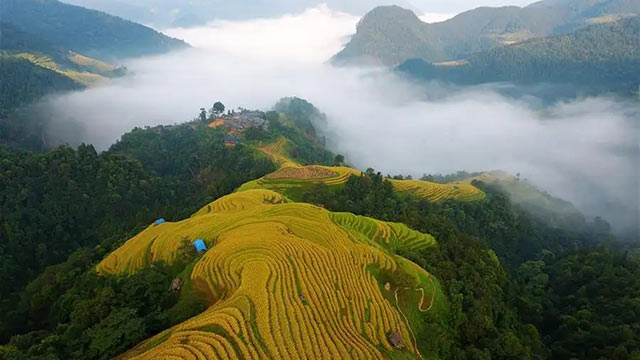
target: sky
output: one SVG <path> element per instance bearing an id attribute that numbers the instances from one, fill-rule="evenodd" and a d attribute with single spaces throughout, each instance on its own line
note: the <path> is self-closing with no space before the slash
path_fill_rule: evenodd
<path id="1" fill-rule="evenodd" d="M 201 107 L 210 108 L 218 99 L 231 108 L 238 107 L 267 110 L 281 97 L 296 96 L 307 99 L 327 114 L 333 150 L 342 153 L 352 165 L 361 169 L 371 167 L 388 174 L 452 173 L 459 170 L 478 171 L 499 169 L 519 174 L 537 186 L 573 203 L 589 215 L 601 215 L 618 227 L 637 225 L 638 215 L 640 164 L 637 110 L 633 116 L 633 105 L 608 98 L 588 98 L 560 104 L 541 111 L 535 99 L 514 99 L 501 96 L 493 87 L 447 88 L 434 84 L 424 87 L 409 83 L 381 68 L 334 68 L 328 62 L 355 30 L 358 17 L 320 6 L 297 14 L 268 19 L 214 22 L 205 27 L 167 30 L 168 34 L 188 41 L 195 48 L 171 54 L 126 61 L 131 75 L 84 91 L 47 99 L 43 106 L 51 120 L 50 135 L 60 142 L 88 142 L 104 151 L 125 132 L 136 126 L 180 123 L 195 118 Z"/>
<path id="2" fill-rule="evenodd" d="M 176 23 L 206 23 L 213 20 L 237 20 L 281 16 L 285 14 L 298 13 L 308 8 L 325 4 L 333 9 L 360 16 L 380 5 L 397 5 L 414 10 L 416 14 L 428 22 L 443 21 L 454 16 L 458 13 L 482 6 L 504 6 L 511 5 L 524 6 L 532 2 L 528 0 L 350 0 L 236 0 L 232 1 L 214 0 L 191 0 L 187 2 L 182 0 L 62 0 L 68 3 L 97 9 L 151 26 L 161 29 L 165 29 Z"/>
<path id="3" fill-rule="evenodd" d="M 526 6 L 536 1 L 534 0 L 409 0 L 410 3 L 419 9 L 425 12 L 444 13 L 457 13 L 483 6 L 487 6 L 494 7 L 515 5 L 516 6 Z"/>

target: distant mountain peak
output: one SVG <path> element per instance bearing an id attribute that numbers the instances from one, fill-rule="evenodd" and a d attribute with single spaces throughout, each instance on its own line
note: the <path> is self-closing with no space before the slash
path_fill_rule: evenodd
<path id="1" fill-rule="evenodd" d="M 544 0 L 523 8 L 515 6 L 493 7 L 482 7 L 464 12 L 443 22 L 429 24 L 421 21 L 412 11 L 396 6 L 382 6 L 374 9 L 364 16 L 358 25 L 356 33 L 342 51 L 334 57 L 334 63 L 342 65 L 347 64 L 379 64 L 393 67 L 411 58 L 418 58 L 430 62 L 450 61 L 468 57 L 469 55 L 505 45 L 513 44 L 536 37 L 541 37 L 572 32 L 596 22 L 602 22 L 640 13 L 640 1 L 634 0 Z"/>

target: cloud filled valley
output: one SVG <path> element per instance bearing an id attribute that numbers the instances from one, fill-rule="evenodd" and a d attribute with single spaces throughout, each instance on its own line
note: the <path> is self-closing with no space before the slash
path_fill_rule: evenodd
<path id="1" fill-rule="evenodd" d="M 328 115 L 332 149 L 344 154 L 353 165 L 360 168 L 372 167 L 386 174 L 452 173 L 459 170 L 476 171 L 499 169 L 520 174 L 537 186 L 571 202 L 590 215 L 600 215 L 619 228 L 637 227 L 640 171 L 639 126 L 637 104 L 609 98 L 584 98 L 543 108 L 535 97 L 510 98 L 494 87 L 451 88 L 436 84 L 425 87 L 410 83 L 383 69 L 369 68 L 336 68 L 327 63 L 354 31 L 359 18 L 321 6 L 296 15 L 239 22 L 219 21 L 200 28 L 167 30 L 169 35 L 183 39 L 192 45 L 192 49 L 160 56 L 124 61 L 131 74 L 91 89 L 48 99 L 39 106 L 41 115 L 49 120 L 49 136 L 60 143 L 91 143 L 103 151 L 134 126 L 180 123 L 194 118 L 201 107 L 210 107 L 219 99 L 229 107 L 268 109 L 282 96 L 295 96 L 307 99 Z"/>

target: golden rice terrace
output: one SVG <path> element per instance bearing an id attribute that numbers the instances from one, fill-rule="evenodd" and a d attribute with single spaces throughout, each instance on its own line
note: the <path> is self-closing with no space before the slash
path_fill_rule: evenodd
<path id="1" fill-rule="evenodd" d="M 288 156 L 286 151 L 287 143 L 284 138 L 280 138 L 275 142 L 258 149 L 270 158 L 279 166 L 278 170 L 262 178 L 244 184 L 239 190 L 258 189 L 270 189 L 286 195 L 297 200 L 296 195 L 309 190 L 309 186 L 315 184 L 323 184 L 329 186 L 340 186 L 347 182 L 351 175 L 361 175 L 360 171 L 349 167 L 341 166 L 328 166 L 312 165 L 304 166 L 299 164 Z M 470 181 L 465 181 L 443 184 L 418 180 L 403 180 L 389 179 L 397 192 L 435 202 L 451 199 L 462 201 L 474 201 L 484 199 L 486 195 L 484 192 L 472 185 Z"/>
<path id="2" fill-rule="evenodd" d="M 398 355 L 409 358 L 420 358 L 409 322 L 398 305 L 398 293 L 413 293 L 421 297 L 411 305 L 414 311 L 426 311 L 445 302 L 434 279 L 424 270 L 407 260 L 393 254 L 393 249 L 425 249 L 436 244 L 432 236 L 414 231 L 401 224 L 389 223 L 345 213 L 333 213 L 313 205 L 291 202 L 274 191 L 258 189 L 232 194 L 209 204 L 191 217 L 182 221 L 151 226 L 127 242 L 100 263 L 96 270 L 103 275 L 132 274 L 160 259 L 172 264 L 175 259 L 177 250 L 183 240 L 203 239 L 209 250 L 198 258 L 189 275 L 191 290 L 204 294 L 210 303 L 206 311 L 140 344 L 119 358 L 129 359 L 383 359 Z M 379 282 L 375 275 L 382 272 L 411 279 L 415 291 L 409 287 L 400 289 Z"/>

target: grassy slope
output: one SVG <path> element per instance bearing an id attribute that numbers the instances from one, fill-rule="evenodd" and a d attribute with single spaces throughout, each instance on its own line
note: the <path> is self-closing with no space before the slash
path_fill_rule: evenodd
<path id="1" fill-rule="evenodd" d="M 174 356 L 187 359 L 190 353 L 211 359 L 228 358 L 336 358 L 382 359 L 391 354 L 395 358 L 415 358 L 417 354 L 410 326 L 413 321 L 404 319 L 429 313 L 418 309 L 446 307 L 444 298 L 433 294 L 438 290 L 430 275 L 416 265 L 391 253 L 393 247 L 424 248 L 435 245 L 433 237 L 413 231 L 401 224 L 393 224 L 347 214 L 335 214 L 308 204 L 290 202 L 279 194 L 268 190 L 251 190 L 232 194 L 206 206 L 190 218 L 180 222 L 151 226 L 130 240 L 100 263 L 96 270 L 103 274 L 132 273 L 156 260 L 172 261 L 182 239 L 203 238 L 210 249 L 196 263 L 189 277 L 194 290 L 203 292 L 210 301 L 210 307 L 203 313 L 150 339 L 119 358 L 153 359 Z M 410 277 L 416 289 L 403 296 L 404 289 L 399 290 L 401 306 L 397 307 L 393 287 L 385 288 L 374 275 L 375 271 L 399 277 Z M 387 339 L 387 332 L 398 331 L 407 347 L 403 350 L 393 350 Z"/>

